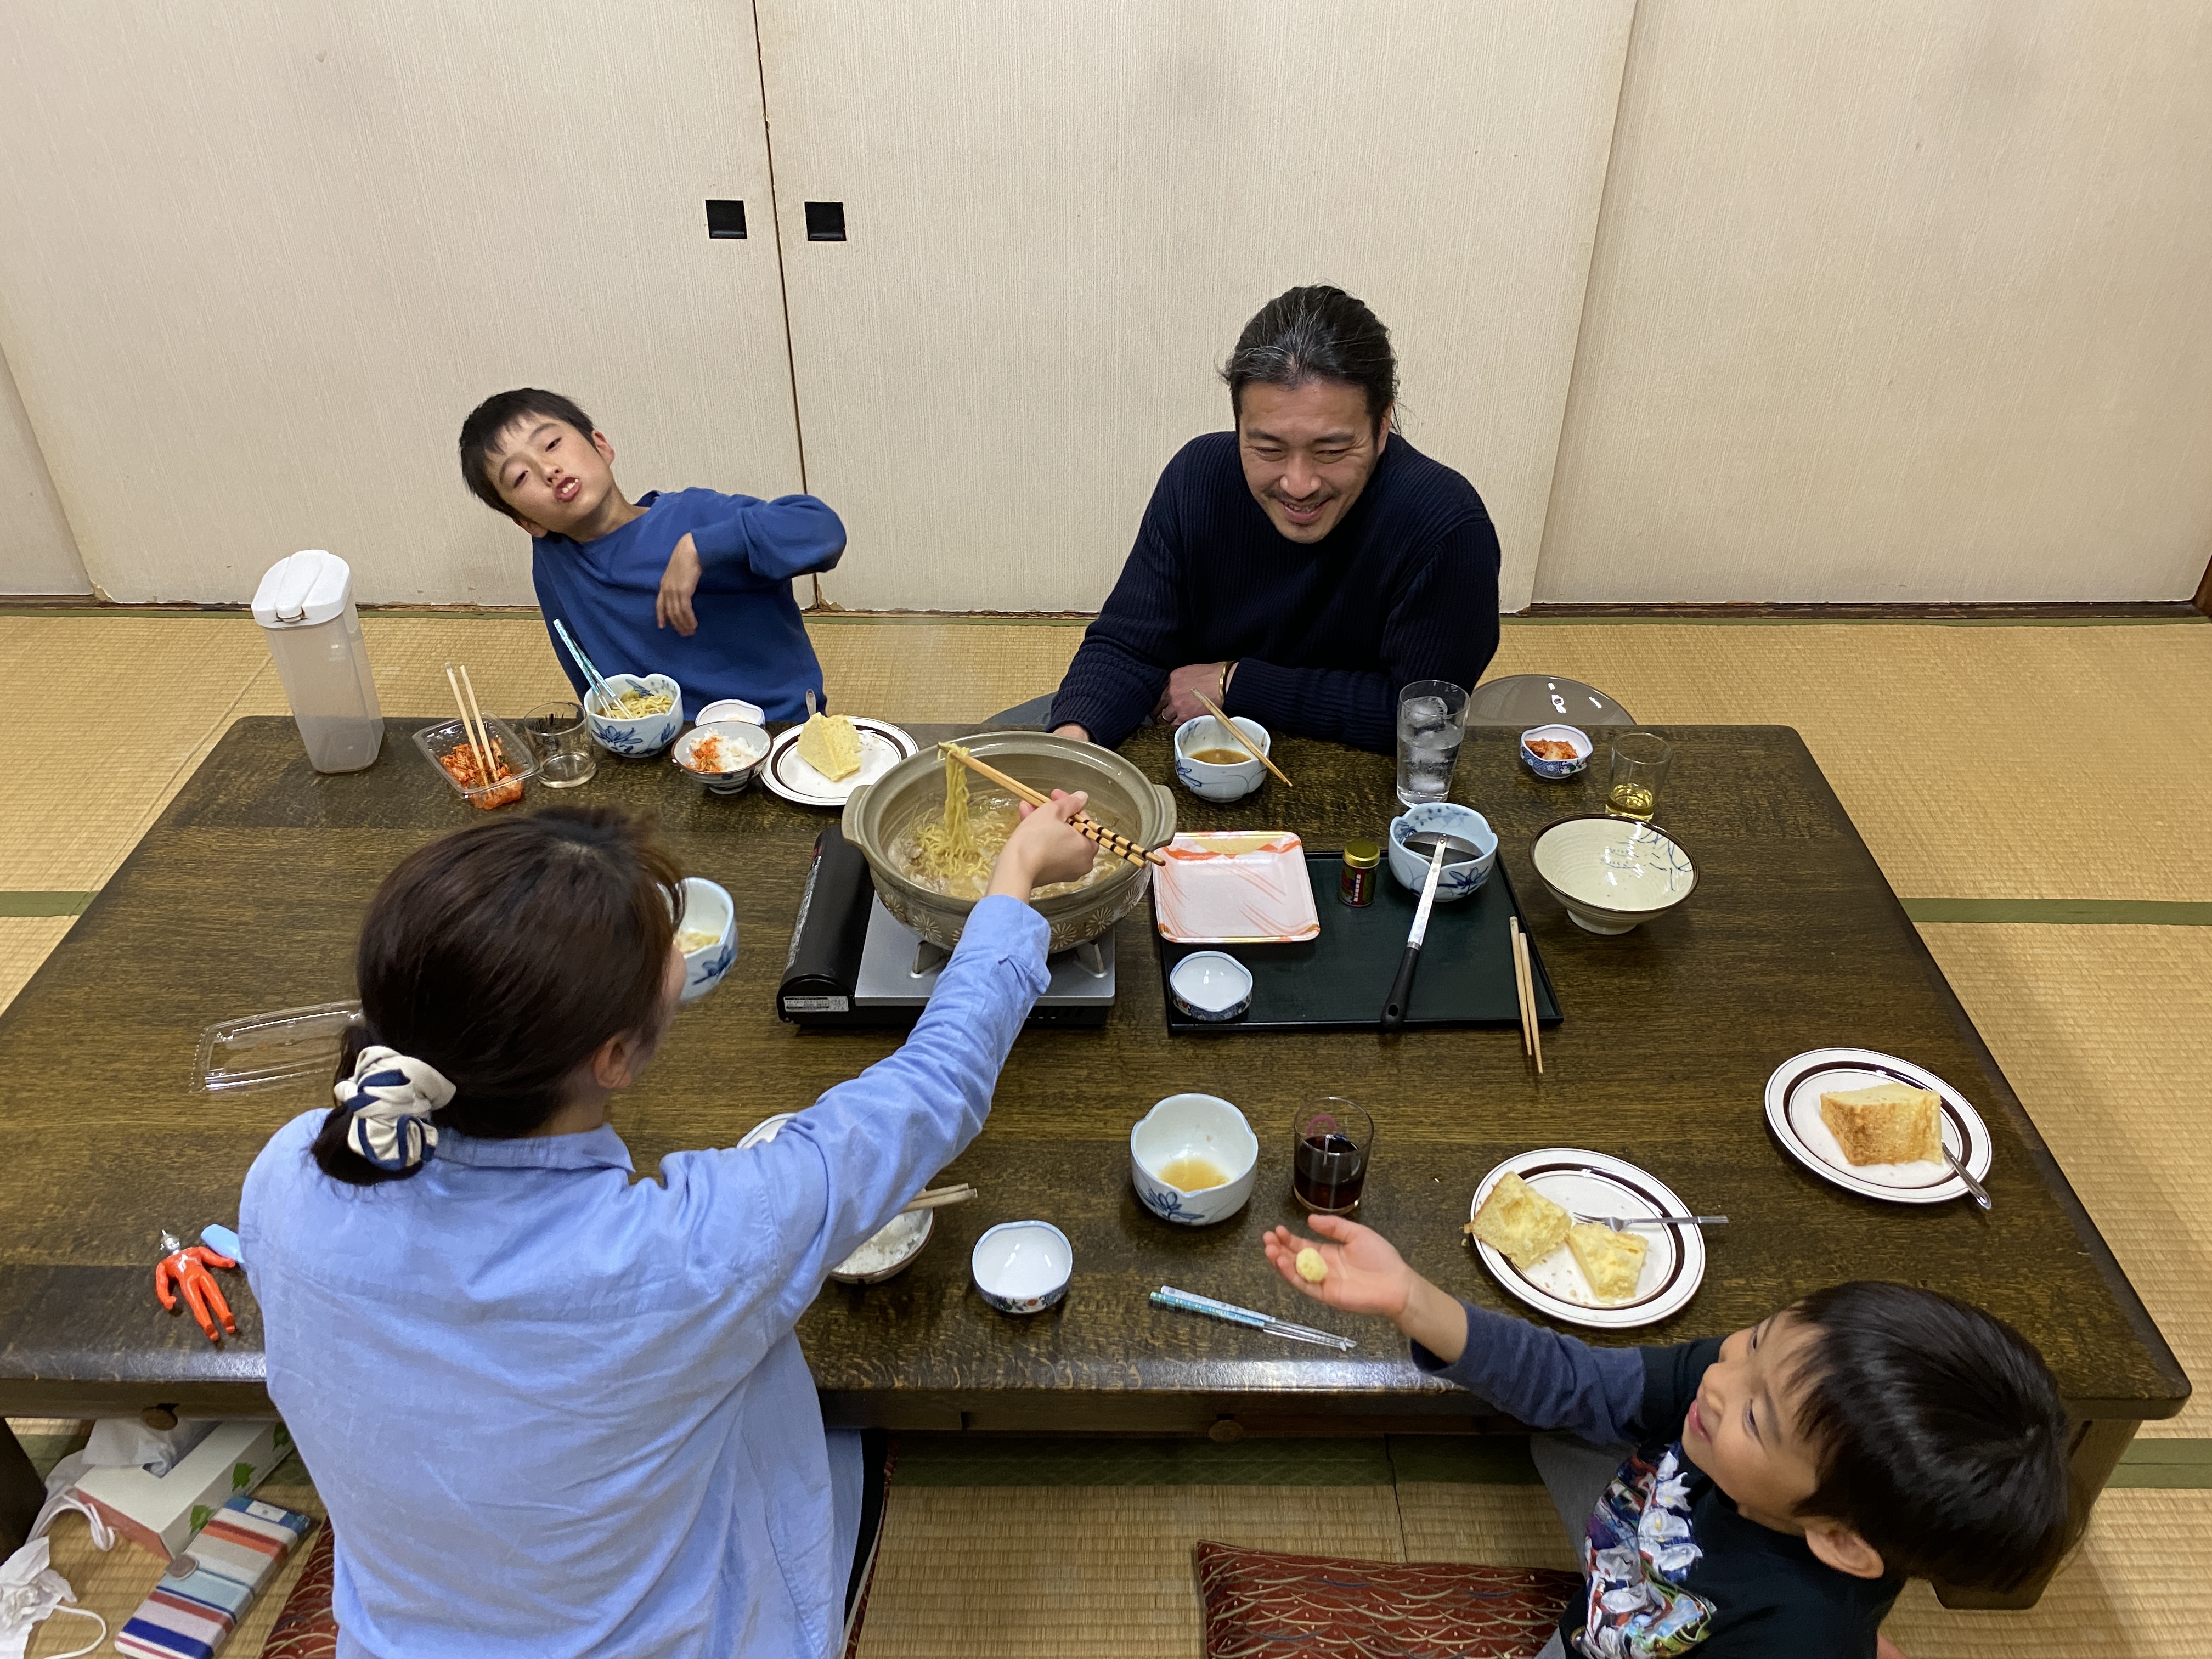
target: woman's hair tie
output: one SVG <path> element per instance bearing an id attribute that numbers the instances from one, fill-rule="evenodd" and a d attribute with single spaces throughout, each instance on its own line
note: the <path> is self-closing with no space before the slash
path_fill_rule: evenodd
<path id="1" fill-rule="evenodd" d="M 358 1054 L 352 1078 L 335 1084 L 333 1092 L 338 1104 L 352 1115 L 346 1137 L 350 1148 L 380 1169 L 389 1171 L 410 1169 L 422 1163 L 437 1144 L 438 1132 L 429 1115 L 454 1097 L 454 1085 L 433 1066 L 386 1046 L 370 1046 Z"/>

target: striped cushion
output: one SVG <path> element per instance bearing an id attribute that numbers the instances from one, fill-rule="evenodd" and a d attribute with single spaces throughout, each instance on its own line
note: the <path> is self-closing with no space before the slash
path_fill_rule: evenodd
<path id="1" fill-rule="evenodd" d="M 1556 1630 L 1563 1610 L 1582 1587 L 1577 1573 L 1550 1569 L 1512 1570 L 1477 1565 L 1366 1562 L 1252 1551 L 1202 1540 L 1194 1550 L 1205 1613 L 1206 1659 L 1364 1659 L 1386 1654 L 1393 1659 L 1534 1659 Z"/>
<path id="2" fill-rule="evenodd" d="M 309 1549 L 304 1568 L 261 1649 L 261 1659 L 336 1659 L 338 1626 L 332 1610 L 334 1566 L 332 1528 L 324 1525 Z"/>

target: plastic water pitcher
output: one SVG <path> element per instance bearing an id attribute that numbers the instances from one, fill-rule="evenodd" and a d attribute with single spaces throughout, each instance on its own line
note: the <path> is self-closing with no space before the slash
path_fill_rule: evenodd
<path id="1" fill-rule="evenodd" d="M 351 588 L 351 571 L 345 561 L 325 550 L 301 550 L 272 566 L 263 577 L 253 600 L 254 617 L 263 628 L 312 766 L 322 773 L 340 773 L 363 770 L 377 759 L 384 731 L 381 714 Z"/>

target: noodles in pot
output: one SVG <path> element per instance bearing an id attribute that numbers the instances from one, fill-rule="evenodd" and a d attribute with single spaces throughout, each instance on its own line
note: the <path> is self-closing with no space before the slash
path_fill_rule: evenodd
<path id="1" fill-rule="evenodd" d="M 970 798 L 967 769 L 956 757 L 945 756 L 945 799 L 940 814 L 921 820 L 896 839 L 889 852 L 902 872 L 925 888 L 950 897 L 981 899 L 988 884 L 993 862 L 1021 819 L 1019 805 L 1010 797 L 994 795 Z M 1121 861 L 1101 848 L 1090 871 L 1074 882 L 1048 884 L 1036 890 L 1031 897 L 1045 897 L 1094 884 Z"/>

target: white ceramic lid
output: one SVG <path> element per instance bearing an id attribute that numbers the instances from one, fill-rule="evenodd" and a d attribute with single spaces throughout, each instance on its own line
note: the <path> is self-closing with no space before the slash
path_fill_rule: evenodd
<path id="1" fill-rule="evenodd" d="M 324 550 L 298 551 L 270 568 L 261 580 L 252 604 L 255 619 L 266 629 L 314 625 L 334 619 L 344 611 L 350 596 L 350 568 L 344 560 Z"/>

